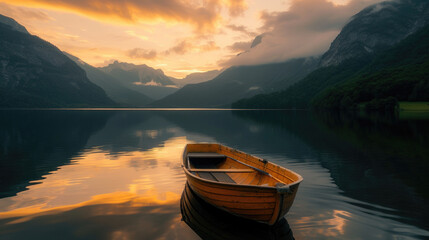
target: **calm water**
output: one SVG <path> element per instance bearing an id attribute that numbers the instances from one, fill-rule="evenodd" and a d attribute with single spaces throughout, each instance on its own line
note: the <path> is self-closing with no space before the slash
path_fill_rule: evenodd
<path id="1" fill-rule="evenodd" d="M 318 115 L 306 112 L 282 111 L 99 111 L 0 111 L 0 239 L 195 239 L 204 238 L 227 239 L 249 238 L 250 233 L 255 238 L 289 239 L 293 236 L 297 239 L 429 239 L 429 120 L 417 114 L 401 118 Z M 185 187 L 186 179 L 181 168 L 181 155 L 185 144 L 193 142 L 218 142 L 267 159 L 301 174 L 304 178 L 293 206 L 285 220 L 273 228 L 244 222 L 212 210 L 188 194 L 180 200 Z"/>

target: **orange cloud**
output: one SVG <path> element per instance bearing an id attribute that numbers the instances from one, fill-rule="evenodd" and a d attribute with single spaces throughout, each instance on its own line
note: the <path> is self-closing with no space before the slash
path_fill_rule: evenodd
<path id="1" fill-rule="evenodd" d="M 177 54 L 182 55 L 186 53 L 190 50 L 192 49 L 193 45 L 189 42 L 185 40 L 183 40 L 176 45 L 172 47 L 164 53 L 167 55 L 171 54 L 169 53 L 173 53 Z"/>
<path id="2" fill-rule="evenodd" d="M 246 26 L 242 25 L 228 24 L 230 25 L 226 25 L 226 27 L 234 31 L 242 33 L 249 36 L 255 36 L 258 34 L 254 32 L 248 30 Z"/>
<path id="3" fill-rule="evenodd" d="M 233 44 L 227 47 L 230 50 L 235 53 L 240 53 L 249 50 L 252 42 L 250 41 L 246 42 L 240 41 L 242 42 L 236 42 Z"/>
<path id="4" fill-rule="evenodd" d="M 189 40 L 183 40 L 163 53 L 166 55 L 170 55 L 168 54 L 174 53 L 179 55 L 183 55 L 191 51 L 204 52 L 212 51 L 220 49 L 220 47 L 213 41 L 209 41 L 203 44 L 198 44 L 190 43 L 192 42 L 188 39 Z"/>
<path id="5" fill-rule="evenodd" d="M 157 58 L 157 52 L 154 50 L 148 50 L 140 48 L 136 48 L 129 50 L 127 53 L 128 56 L 135 59 L 141 59 L 152 60 Z"/>
<path id="6" fill-rule="evenodd" d="M 233 16 L 237 16 L 242 15 L 242 14 L 247 7 L 245 0 L 228 0 L 230 1 L 225 1 L 226 5 L 228 6 L 230 15 Z"/>
<path id="7" fill-rule="evenodd" d="M 206 43 L 198 46 L 197 48 L 198 48 L 200 52 L 206 52 L 210 51 L 219 50 L 220 48 L 214 41 L 210 41 Z"/>
<path id="8" fill-rule="evenodd" d="M 0 14 L 8 16 L 15 19 L 23 19 L 32 20 L 45 21 L 49 21 L 53 19 L 43 12 L 38 10 L 34 10 L 27 8 L 18 7 L 3 3 L 0 3 Z"/>
<path id="9" fill-rule="evenodd" d="M 194 26 L 197 32 L 204 32 L 213 31 L 217 26 L 221 18 L 220 13 L 223 8 L 228 9 L 230 16 L 239 16 L 246 8 L 245 0 L 211 0 L 197 1 L 175 0 L 124 0 L 120 1 L 114 0 L 64 0 L 60 1 L 52 0 L 15 0 L 12 2 L 9 0 L 0 0 L 0 2 L 5 2 L 9 4 L 31 7 L 39 7 L 76 13 L 98 20 L 103 21 L 127 23 L 150 22 L 154 22 L 159 21 L 177 23 L 185 23 Z"/>

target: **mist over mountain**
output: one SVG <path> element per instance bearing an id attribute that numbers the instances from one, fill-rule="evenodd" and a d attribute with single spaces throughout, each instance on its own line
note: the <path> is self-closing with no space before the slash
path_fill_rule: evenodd
<path id="1" fill-rule="evenodd" d="M 144 64 L 142 65 L 136 65 L 129 63 L 115 61 L 115 62 L 99 69 L 108 74 L 119 80 L 120 84 L 130 89 L 134 90 L 143 94 L 155 100 L 160 99 L 178 90 L 178 88 L 174 82 L 167 76 L 164 73 L 161 69 L 155 69 L 148 66 Z"/>
<path id="2" fill-rule="evenodd" d="M 28 33 L 25 28 L 12 19 L 2 16 L 0 16 L 0 60 L 1 64 L 0 73 L 0 106 L 5 107 L 73 107 L 100 106 L 113 106 L 115 104 L 106 94 L 101 88 L 89 81 L 84 71 L 52 44 Z"/>
<path id="3" fill-rule="evenodd" d="M 221 107 L 228 106 L 233 102 L 239 99 L 253 96 L 260 93 L 269 93 L 287 87 L 300 80 L 317 67 L 319 60 L 318 58 L 308 58 L 304 59 L 296 59 L 281 63 L 251 66 L 241 66 L 228 68 L 215 78 L 209 81 L 196 84 L 190 84 L 185 86 L 181 89 L 165 98 L 151 104 L 151 106 L 160 107 Z"/>
<path id="4" fill-rule="evenodd" d="M 178 86 L 182 87 L 188 84 L 192 84 L 199 83 L 211 80 L 218 76 L 222 71 L 216 70 L 211 70 L 213 71 L 202 72 L 192 73 L 188 75 L 184 78 L 180 79 L 171 78 L 172 81 Z"/>
<path id="5" fill-rule="evenodd" d="M 367 7 L 351 18 L 351 19 L 331 45 L 331 48 L 322 56 L 320 67 L 303 79 L 285 90 L 269 94 L 263 94 L 247 99 L 240 100 L 232 105 L 237 108 L 308 108 L 315 97 L 327 89 L 348 81 L 358 74 L 367 66 L 380 54 L 384 52 L 411 34 L 417 31 L 429 23 L 429 1 L 417 0 L 400 0 L 384 2 Z"/>
<path id="6" fill-rule="evenodd" d="M 70 54 L 63 52 L 65 54 L 83 69 L 86 73 L 89 80 L 102 88 L 106 92 L 109 97 L 119 104 L 126 106 L 140 107 L 144 106 L 153 101 L 154 100 L 141 93 L 134 90 L 130 89 L 125 86 L 117 79 L 111 75 L 104 72 L 99 69 L 92 66 L 86 63 L 80 59 Z"/>
<path id="7" fill-rule="evenodd" d="M 262 35 L 245 44 L 253 47 L 249 49 L 243 49 L 239 55 L 224 59 L 220 63 L 223 67 L 249 65 L 258 65 L 283 62 L 292 59 L 303 58 L 313 56 L 319 56 L 326 52 L 332 42 L 352 16 L 368 6 L 384 0 L 354 0 L 342 1 L 342 4 L 334 4 L 339 1 L 323 0 L 297 0 L 295 1 L 287 1 L 289 6 L 285 9 L 280 8 L 273 11 L 261 11 L 259 17 L 261 24 L 258 30 Z M 240 41 L 231 45 L 231 47 L 238 46 L 244 43 Z"/>

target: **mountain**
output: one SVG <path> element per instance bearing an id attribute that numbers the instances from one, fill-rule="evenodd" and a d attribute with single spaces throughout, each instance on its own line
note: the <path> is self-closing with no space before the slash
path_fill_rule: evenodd
<path id="1" fill-rule="evenodd" d="M 362 70 L 372 62 L 377 55 L 385 51 L 411 34 L 422 28 L 425 24 L 429 23 L 429 1 L 421 0 L 398 0 L 394 1 L 384 2 L 370 6 L 353 16 L 333 42 L 330 48 L 322 57 L 319 68 L 297 83 L 284 90 L 270 94 L 263 94 L 247 99 L 243 99 L 234 103 L 232 107 L 239 108 L 308 108 L 313 99 L 320 93 L 329 88 L 347 81 L 358 75 Z"/>
<path id="2" fill-rule="evenodd" d="M 175 84 L 169 77 L 164 74 L 162 70 L 152 68 L 144 64 L 142 65 L 135 65 L 133 64 L 115 61 L 115 62 L 105 67 L 99 68 L 104 72 L 110 75 L 119 80 L 122 85 L 128 88 L 139 92 L 153 99 L 157 100 L 162 98 L 178 90 L 178 88 Z"/>
<path id="3" fill-rule="evenodd" d="M 280 88 L 285 88 L 300 80 L 317 67 L 319 59 L 312 58 L 294 59 L 286 62 L 253 66 L 237 66 L 228 68 L 218 76 L 212 80 L 196 84 L 190 84 L 185 86 L 176 92 L 150 105 L 157 107 L 224 107 L 239 99 L 253 96 L 260 93 L 272 92 Z"/>
<path id="4" fill-rule="evenodd" d="M 8 18 L 4 16 L 0 16 L 0 61 L 1 65 L 0 72 L 0 107 L 78 107 L 111 106 L 115 104 L 106 94 L 101 88 L 89 81 L 84 71 L 66 56 L 55 46 L 35 36 L 29 34 L 25 28 L 12 19 Z"/>
<path id="5" fill-rule="evenodd" d="M 2 15 L 0 15 L 0 23 L 4 24 L 8 26 L 13 30 L 26 34 L 30 34 L 25 27 L 21 25 L 13 19 Z"/>
<path id="6" fill-rule="evenodd" d="M 429 9 L 427 0 L 399 0 L 395 1 L 388 1 L 375 4 L 366 8 L 351 18 L 348 24 L 343 28 L 341 32 L 332 43 L 330 48 L 323 56 L 321 60 L 321 66 L 325 67 L 330 66 L 336 66 L 348 59 L 366 57 L 370 57 L 380 51 L 387 49 L 402 40 L 422 27 L 429 21 Z"/>
<path id="7" fill-rule="evenodd" d="M 324 92 L 314 101 L 314 105 L 319 108 L 340 109 L 353 109 L 358 107 L 358 105 L 363 104 L 367 110 L 392 110 L 396 105 L 395 101 L 429 101 L 429 24 L 426 27 L 410 36 L 391 49 L 381 54 L 367 67 L 357 76 L 349 80 L 344 84 L 337 86 Z"/>
<path id="8" fill-rule="evenodd" d="M 121 84 L 119 80 L 108 74 L 86 63 L 80 59 L 70 54 L 64 52 L 65 56 L 66 55 L 85 71 L 90 81 L 101 87 L 105 91 L 108 96 L 116 102 L 124 106 L 143 107 L 154 100 L 145 95 L 141 93 L 134 90 L 129 89 Z"/>
<path id="9" fill-rule="evenodd" d="M 222 71 L 217 70 L 213 70 L 211 71 L 205 72 L 201 72 L 193 73 L 188 75 L 184 78 L 183 79 L 179 79 L 171 78 L 171 79 L 177 86 L 181 86 L 182 87 L 188 84 L 193 84 L 208 81 L 213 79 L 218 76 L 221 72 Z"/>

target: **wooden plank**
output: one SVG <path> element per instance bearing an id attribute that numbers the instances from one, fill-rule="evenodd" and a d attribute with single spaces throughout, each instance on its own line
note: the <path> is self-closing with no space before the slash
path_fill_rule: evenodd
<path id="1" fill-rule="evenodd" d="M 217 172 L 213 172 L 211 173 L 217 180 L 217 181 L 221 182 L 232 183 L 236 183 L 232 178 L 225 173 Z"/>
<path id="2" fill-rule="evenodd" d="M 217 172 L 221 173 L 225 172 L 238 173 L 246 173 L 255 172 L 254 170 L 250 169 L 199 169 L 191 168 L 193 169 L 189 169 L 189 171 L 194 172 L 213 172 L 213 173 Z"/>
<path id="3" fill-rule="evenodd" d="M 224 158 L 227 156 L 214 152 L 189 152 L 187 156 L 189 157 L 196 158 Z"/>
<path id="4" fill-rule="evenodd" d="M 234 196 L 219 194 L 215 194 L 201 190 L 199 189 L 198 191 L 200 194 L 205 196 L 211 199 L 228 202 L 235 202 L 252 203 L 256 204 L 269 203 L 275 203 L 276 200 L 275 197 L 257 196 Z"/>
<path id="5" fill-rule="evenodd" d="M 204 190 L 202 191 L 209 192 L 224 195 L 233 196 L 252 197 L 257 197 L 261 196 L 266 197 L 274 197 L 274 193 L 272 192 L 260 192 L 242 191 L 231 189 L 225 189 L 213 187 L 205 186 L 195 182 L 194 183 L 190 183 L 195 189 L 195 191 L 200 190 Z"/>
<path id="6" fill-rule="evenodd" d="M 215 177 L 210 173 L 204 172 L 199 173 L 197 174 L 202 178 L 214 181 L 217 181 Z"/>
<path id="7" fill-rule="evenodd" d="M 188 175 L 188 179 L 191 183 L 195 183 L 203 187 L 209 187 L 214 189 L 218 189 L 221 191 L 225 190 L 229 190 L 237 192 L 242 192 L 255 193 L 257 192 L 262 193 L 277 193 L 276 189 L 274 188 L 263 188 L 259 186 L 255 186 L 247 185 L 249 186 L 234 184 L 228 184 L 228 185 L 217 183 L 210 182 L 196 178 L 196 176 L 192 175 Z"/>
<path id="8" fill-rule="evenodd" d="M 274 210 L 274 209 L 276 205 L 275 203 L 257 203 L 259 204 L 251 203 L 229 202 L 222 201 L 211 199 L 206 197 L 205 200 L 210 203 L 220 207 L 225 208 L 233 212 L 234 209 L 248 210 L 265 209 L 269 209 Z"/>

